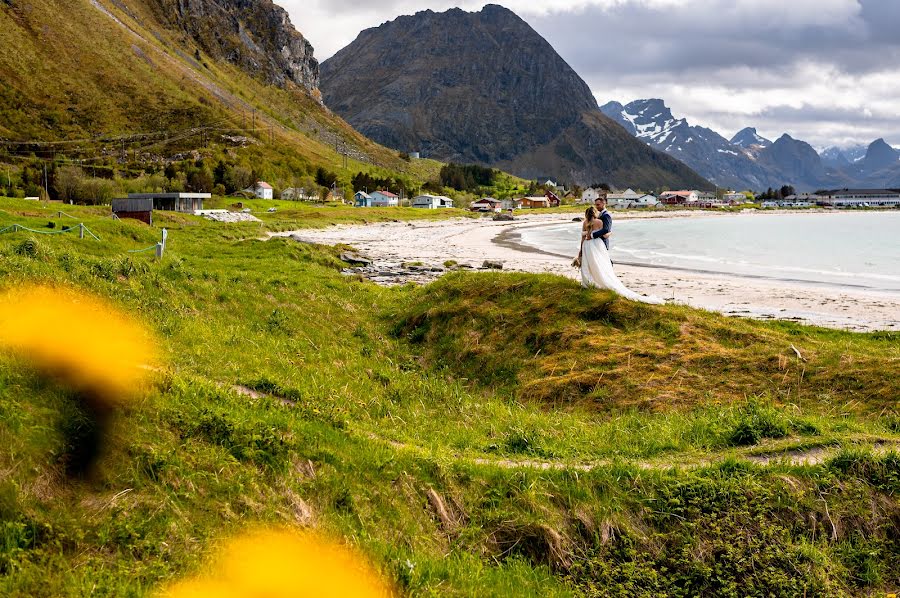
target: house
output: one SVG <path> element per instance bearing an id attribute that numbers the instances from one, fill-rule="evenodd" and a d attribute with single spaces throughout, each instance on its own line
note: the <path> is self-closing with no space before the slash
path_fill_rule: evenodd
<path id="1" fill-rule="evenodd" d="M 443 208 L 453 208 L 453 199 L 444 196 L 424 195 L 416 196 L 412 202 L 412 208 L 419 208 L 434 209 Z"/>
<path id="2" fill-rule="evenodd" d="M 396 195 L 388 191 L 375 191 L 370 195 L 371 199 L 371 207 L 397 207 L 399 204 L 399 197 Z"/>
<path id="3" fill-rule="evenodd" d="M 212 198 L 210 193 L 138 193 L 129 195 L 127 199 L 113 199 L 112 204 L 112 212 L 120 218 L 130 218 L 140 220 L 148 224 L 152 224 L 152 210 L 171 211 L 191 214 L 203 209 L 203 200 Z"/>
<path id="4" fill-rule="evenodd" d="M 354 195 L 354 205 L 357 207 L 363 207 L 367 208 L 372 207 L 372 199 L 370 195 L 362 191 L 357 191 Z"/>
<path id="5" fill-rule="evenodd" d="M 534 209 L 543 208 L 550 208 L 550 200 L 546 197 L 526 197 L 519 200 L 522 208 Z"/>
<path id="6" fill-rule="evenodd" d="M 286 188 L 281 193 L 281 199 L 284 200 L 305 201 L 318 199 L 318 193 L 313 189 L 308 190 L 304 188 Z"/>
<path id="7" fill-rule="evenodd" d="M 273 187 L 267 183 L 263 181 L 257 181 L 255 185 L 251 188 L 251 192 L 259 199 L 266 199 L 270 200 L 274 198 L 274 194 Z"/>
<path id="8" fill-rule="evenodd" d="M 523 200 L 521 198 L 517 199 L 508 199 L 502 200 L 501 205 L 501 210 L 508 210 L 521 209 Z"/>
<path id="9" fill-rule="evenodd" d="M 487 197 L 473 202 L 470 206 L 470 210 L 477 212 L 500 212 L 502 207 L 502 202 L 494 198 Z"/>
<path id="10" fill-rule="evenodd" d="M 605 189 L 599 188 L 590 188 L 583 191 L 580 201 L 581 203 L 590 204 L 600 197 L 605 197 L 608 193 Z"/>
<path id="11" fill-rule="evenodd" d="M 607 200 L 608 206 L 612 208 L 630 208 L 651 207 L 657 205 L 659 202 L 655 196 L 648 194 L 639 193 L 629 188 L 625 192 L 619 193 L 607 193 Z"/>
<path id="12" fill-rule="evenodd" d="M 747 196 L 743 193 L 733 192 L 729 191 L 723 195 L 723 201 L 732 204 L 748 203 Z"/>
<path id="13" fill-rule="evenodd" d="M 691 191 L 687 190 L 681 191 L 667 191 L 660 194 L 659 199 L 660 202 L 666 205 L 687 205 L 696 204 L 700 199 L 700 192 L 695 190 Z"/>

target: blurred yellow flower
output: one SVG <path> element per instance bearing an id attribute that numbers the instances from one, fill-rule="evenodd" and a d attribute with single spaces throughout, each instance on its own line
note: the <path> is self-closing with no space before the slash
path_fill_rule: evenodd
<path id="1" fill-rule="evenodd" d="M 156 357 L 156 344 L 150 334 L 140 325 L 107 302 L 93 296 L 62 287 L 34 286 L 10 291 L 0 298 L 0 346 L 22 354 L 38 368 L 57 377 L 75 390 L 88 392 L 94 397 L 109 404 L 127 399 L 138 391 Z"/>
<path id="2" fill-rule="evenodd" d="M 394 594 L 362 557 L 347 548 L 326 539 L 312 532 L 270 531 L 259 531 L 237 539 L 228 544 L 210 574 L 187 581 L 163 591 L 162 596 L 169 598 L 284 598 L 290 597 L 341 598 L 355 597 L 364 598 L 388 597 Z"/>

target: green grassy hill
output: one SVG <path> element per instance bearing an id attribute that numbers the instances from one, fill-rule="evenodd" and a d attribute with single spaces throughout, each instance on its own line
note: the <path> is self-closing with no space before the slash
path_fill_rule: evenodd
<path id="1" fill-rule="evenodd" d="M 164 362 L 145 398 L 118 416 L 96 480 L 74 481 L 65 476 L 66 430 L 80 421 L 71 399 L 14 355 L 0 357 L 0 595 L 144 595 L 197 570 L 221 539 L 262 523 L 317 527 L 359 547 L 401 594 L 477 596 L 790 595 L 874 595 L 900 587 L 900 418 L 897 411 L 900 340 L 895 333 L 853 334 L 787 324 L 735 320 L 685 307 L 637 305 L 554 276 L 473 273 L 449 276 L 428 287 L 385 289 L 341 275 L 340 250 L 263 237 L 267 231 L 334 224 L 354 216 L 350 208 L 302 208 L 265 215 L 263 224 L 219 225 L 191 216 L 157 213 L 157 228 L 110 219 L 105 209 L 73 207 L 60 219 L 57 205 L 0 199 L 0 230 L 15 222 L 48 233 L 82 221 L 102 239 L 20 232 L 0 235 L 1 291 L 33 282 L 65 284 L 106 297 L 147 324 L 163 341 Z M 170 230 L 166 257 L 127 253 L 156 243 L 161 225 Z M 371 210 L 372 218 L 439 217 L 425 211 Z M 65 336 L 65 322 L 49 322 L 34 334 Z"/>
<path id="2" fill-rule="evenodd" d="M 316 94 L 296 85 L 274 86 L 257 77 L 254 71 L 203 51 L 205 38 L 196 39 L 156 16 L 173 14 L 174 6 L 158 7 L 156 0 L 142 0 L 125 4 L 108 0 L 21 2 L 0 3 L 0 162 L 12 165 L 12 179 L 20 177 L 22 167 L 75 165 L 100 178 L 129 178 L 161 172 L 168 161 L 205 159 L 209 170 L 220 160 L 243 167 L 283 189 L 322 168 L 337 175 L 341 184 L 348 185 L 351 175 L 360 171 L 402 177 L 413 186 L 437 174 L 439 163 L 425 160 L 409 161 L 363 137 L 320 104 Z M 225 30 L 228 24 L 218 22 L 214 9 L 205 21 L 210 30 Z M 11 187 L 4 176 L 0 186 Z"/>

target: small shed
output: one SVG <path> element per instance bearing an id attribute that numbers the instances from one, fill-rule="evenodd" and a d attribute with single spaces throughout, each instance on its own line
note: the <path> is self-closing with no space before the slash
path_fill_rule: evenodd
<path id="1" fill-rule="evenodd" d="M 153 199 L 129 199 L 116 199 L 112 200 L 112 212 L 119 218 L 137 219 L 152 226 Z"/>

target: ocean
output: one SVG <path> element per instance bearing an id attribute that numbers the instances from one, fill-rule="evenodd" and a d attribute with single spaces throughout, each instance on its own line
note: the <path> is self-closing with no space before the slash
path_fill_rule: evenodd
<path id="1" fill-rule="evenodd" d="M 893 212 L 859 212 L 772 214 L 759 213 L 701 217 L 615 220 L 611 252 L 612 260 L 618 263 L 718 273 L 731 275 L 869 289 L 900 293 L 900 210 Z M 571 223 L 520 229 L 522 243 L 550 253 L 573 257 L 577 252 L 581 223 Z"/>

